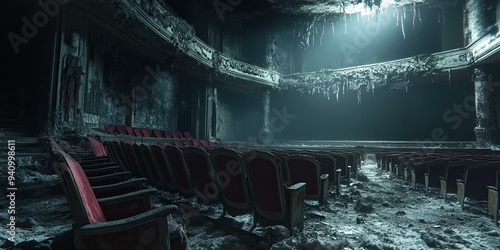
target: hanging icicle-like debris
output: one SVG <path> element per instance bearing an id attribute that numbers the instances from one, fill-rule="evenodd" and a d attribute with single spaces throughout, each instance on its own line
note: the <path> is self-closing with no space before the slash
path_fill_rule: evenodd
<path id="1" fill-rule="evenodd" d="M 448 69 L 448 82 L 451 87 L 451 69 Z"/>
<path id="2" fill-rule="evenodd" d="M 415 28 L 416 12 L 416 2 L 413 3 L 412 12 L 412 17 L 413 31 Z"/>
<path id="3" fill-rule="evenodd" d="M 324 18 L 323 22 L 322 31 L 320 39 L 320 45 L 322 45 L 323 38 L 325 31 L 325 25 L 326 21 Z"/>
<path id="4" fill-rule="evenodd" d="M 333 39 L 335 36 L 334 37 L 335 34 L 335 29 L 333 20 L 331 24 L 332 28 L 332 33 Z"/>
<path id="5" fill-rule="evenodd" d="M 280 88 L 286 90 L 291 90 L 298 91 L 302 93 L 319 93 L 323 92 L 324 95 L 333 90 L 333 95 L 334 93 L 338 102 L 339 95 L 344 96 L 347 91 L 357 91 L 358 89 L 365 88 L 367 92 L 374 92 L 375 88 L 383 86 L 389 86 L 393 89 L 405 89 L 410 84 L 409 80 L 412 75 L 421 74 L 424 72 L 435 72 L 436 62 L 433 57 L 426 55 L 419 55 L 404 61 L 396 61 L 392 63 L 387 63 L 374 64 L 369 66 L 335 70 L 323 70 L 316 72 L 284 76 L 280 81 Z M 428 77 L 427 74 L 422 76 Z"/>
<path id="6" fill-rule="evenodd" d="M 400 20 L 399 15 L 399 11 L 400 10 L 396 9 L 396 25 L 398 28 L 399 24 L 399 18 Z"/>
<path id="7" fill-rule="evenodd" d="M 418 11 L 418 18 L 420 23 L 422 23 L 421 14 L 421 10 L 419 6 Z"/>
<path id="8" fill-rule="evenodd" d="M 359 88 L 357 91 L 357 96 L 358 104 L 361 104 L 361 91 Z"/>
<path id="9" fill-rule="evenodd" d="M 405 20 L 401 19 L 401 27 L 404 40 L 406 36 L 405 36 L 404 21 Z"/>
<path id="10" fill-rule="evenodd" d="M 346 35 L 347 33 L 347 15 L 344 11 L 344 29 Z"/>

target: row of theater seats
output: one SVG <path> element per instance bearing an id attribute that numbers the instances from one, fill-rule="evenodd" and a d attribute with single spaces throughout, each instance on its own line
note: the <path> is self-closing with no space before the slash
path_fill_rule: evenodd
<path id="1" fill-rule="evenodd" d="M 377 164 L 379 168 L 405 180 L 413 185 L 414 189 L 419 185 L 423 185 L 425 193 L 432 187 L 439 188 L 441 194 L 446 201 L 448 193 L 455 193 L 460 203 L 463 207 L 467 198 L 479 201 L 488 201 L 488 212 L 494 215 L 495 224 L 498 225 L 499 194 L 498 192 L 500 176 L 500 153 L 489 150 L 460 150 L 456 149 L 442 150 L 407 150 L 386 149 L 380 150 L 376 153 Z"/>
<path id="2" fill-rule="evenodd" d="M 143 137 L 169 138 L 176 139 L 195 139 L 190 132 L 166 131 L 154 129 L 139 128 L 128 126 L 116 125 L 108 124 L 104 126 L 106 133 L 111 134 L 127 135 Z"/>
<path id="3" fill-rule="evenodd" d="M 218 145 L 210 147 L 197 147 L 191 146 L 183 148 L 170 145 L 141 145 L 114 140 L 101 142 L 89 137 L 92 147 L 97 156 L 109 155 L 112 160 L 129 171 L 136 177 L 145 178 L 151 186 L 171 192 L 176 192 L 185 197 L 196 196 L 200 202 L 208 204 L 221 202 L 223 206 L 223 217 L 226 213 L 232 216 L 251 213 L 255 216 L 252 231 L 258 223 L 262 226 L 277 225 L 286 226 L 293 234 L 293 226 L 303 227 L 303 199 L 312 199 L 322 203 L 326 202 L 330 183 L 336 186 L 337 195 L 340 195 L 340 184 L 349 182 L 351 173 L 357 170 L 360 162 L 360 153 L 356 151 L 330 150 L 296 150 L 288 149 L 229 147 Z"/>
<path id="4" fill-rule="evenodd" d="M 107 124 L 109 125 L 105 125 L 105 130 L 107 134 L 114 135 L 127 135 L 136 137 L 147 138 L 153 137 L 154 138 L 159 138 L 166 139 L 157 143 L 160 145 L 173 145 L 178 147 L 193 146 L 212 146 L 217 144 L 221 144 L 221 141 L 218 139 L 213 142 L 209 140 L 204 139 L 200 139 L 194 138 L 190 132 L 167 131 L 159 130 L 153 130 L 145 128 L 136 128 L 128 126 L 114 125 Z"/>
<path id="5" fill-rule="evenodd" d="M 156 189 L 146 188 L 147 178 L 135 178 L 131 173 L 111 160 L 103 148 L 95 147 L 97 140 L 93 142 L 92 150 L 76 148 L 63 141 L 59 143 L 50 138 L 50 143 L 53 159 L 52 166 L 58 175 L 74 219 L 74 245 L 78 249 L 186 249 L 187 243 L 185 238 L 179 233 L 175 234 L 169 230 L 168 215 L 177 211 L 177 207 L 173 205 L 168 205 L 153 209 L 149 196 L 156 194 Z"/>

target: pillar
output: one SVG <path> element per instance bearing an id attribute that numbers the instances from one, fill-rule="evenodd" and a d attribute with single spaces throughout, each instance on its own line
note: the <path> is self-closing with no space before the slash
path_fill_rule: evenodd
<path id="1" fill-rule="evenodd" d="M 470 44 L 476 41 L 488 33 L 488 27 L 495 23 L 495 13 L 491 13 L 495 11 L 494 7 L 490 6 L 492 2 L 485 0 L 466 0 L 466 4 L 465 9 L 466 13 L 467 23 L 470 35 Z"/>
<path id="2" fill-rule="evenodd" d="M 495 106 L 497 93 L 494 85 L 492 81 L 492 72 L 482 68 L 476 68 L 473 74 L 475 93 L 476 123 L 475 132 L 477 147 L 483 148 L 487 148 L 492 145 L 498 145 L 500 140 L 498 124 L 497 113 Z"/>
<path id="3" fill-rule="evenodd" d="M 485 68 L 474 68 L 473 77 L 475 92 L 476 123 L 475 132 L 477 147 L 486 148 L 499 142 L 499 135 L 497 115 L 496 110 L 495 89 L 492 83 L 492 71 Z M 489 32 L 489 26 L 495 23 L 496 16 L 495 11 L 496 6 L 492 6 L 492 1 L 484 0 L 466 0 L 466 4 L 465 8 L 470 41 L 471 44 L 484 36 Z"/>
<path id="4" fill-rule="evenodd" d="M 271 97 L 270 95 L 270 91 L 271 90 L 267 89 L 263 91 L 262 101 L 263 105 L 263 127 L 262 129 L 259 133 L 259 137 L 258 139 L 264 144 L 269 144 L 272 142 L 273 138 L 273 133 L 270 128 L 270 109 L 271 111 L 270 102 Z"/>

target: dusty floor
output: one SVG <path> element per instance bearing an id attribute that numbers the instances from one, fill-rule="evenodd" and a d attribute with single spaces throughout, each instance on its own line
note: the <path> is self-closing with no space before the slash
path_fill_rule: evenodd
<path id="1" fill-rule="evenodd" d="M 363 164 L 361 178 L 353 179 L 351 186 L 343 186 L 341 198 L 335 198 L 333 189 L 327 205 L 319 206 L 315 201 L 306 201 L 305 229 L 290 238 L 286 228 L 279 226 L 263 228 L 258 226 L 252 233 L 248 232 L 253 220 L 250 215 L 217 219 L 222 211 L 221 205 L 204 206 L 199 204 L 193 199 L 183 199 L 175 195 L 162 193 L 154 199 L 156 206 L 173 202 L 178 205 L 180 211 L 172 216 L 183 227 L 188 239 L 188 249 L 381 249 L 500 249 L 500 230 L 496 228 L 490 215 L 486 214 L 486 202 L 468 201 L 463 211 L 452 194 L 446 202 L 438 195 L 438 190 L 431 190 L 430 194 L 425 194 L 421 187 L 414 190 L 403 181 L 394 179 L 386 173 L 379 171 L 370 158 Z M 17 241 L 17 249 L 68 249 L 68 245 L 71 241 L 71 214 L 63 196 L 52 186 L 57 182 L 52 175 L 32 175 L 31 180 L 19 185 L 25 185 L 24 196 L 18 197 Z M 0 248 L 7 248 L 13 245 L 6 241 L 6 230 L 0 231 Z M 6 212 L 1 212 L 0 220 L 7 221 Z M 47 187 L 41 189 L 40 185 Z"/>

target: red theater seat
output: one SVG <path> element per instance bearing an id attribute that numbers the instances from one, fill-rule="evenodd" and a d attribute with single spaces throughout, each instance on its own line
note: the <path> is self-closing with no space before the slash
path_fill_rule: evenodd
<path id="1" fill-rule="evenodd" d="M 319 162 L 312 156 L 300 155 L 292 155 L 287 158 L 287 162 L 286 166 L 290 175 L 290 179 L 292 183 L 304 182 L 307 184 L 305 194 L 305 198 L 312 199 L 316 199 L 322 204 L 326 202 L 328 193 L 328 174 L 321 174 L 321 166 Z"/>
<path id="2" fill-rule="evenodd" d="M 215 180 L 216 180 L 221 192 L 221 196 L 223 200 L 223 216 L 227 213 L 232 216 L 235 216 L 250 213 L 252 212 L 252 204 L 249 193 L 248 185 L 244 170 L 245 168 L 245 162 L 242 158 L 241 154 L 234 150 L 228 149 L 220 148 L 216 149 L 210 150 L 210 157 L 215 173 Z"/>
<path id="3" fill-rule="evenodd" d="M 169 205 L 151 210 L 150 196 L 154 190 L 143 190 L 112 197 L 97 199 L 87 178 L 78 162 L 65 153 L 57 150 L 54 154 L 60 157 L 59 162 L 53 165 L 58 173 L 75 221 L 74 242 L 77 249 L 170 249 L 170 237 L 168 232 L 167 215 L 177 211 L 177 206 Z"/>
<path id="4" fill-rule="evenodd" d="M 298 183 L 288 187 L 282 181 L 282 169 L 276 160 L 275 156 L 270 153 L 261 151 L 253 151 L 243 155 L 243 159 L 248 159 L 246 166 L 246 171 L 250 188 L 250 192 L 254 206 L 254 225 L 252 231 L 257 223 L 263 226 L 282 225 L 288 228 L 291 234 L 294 234 L 293 227 L 298 226 L 300 230 L 303 230 L 304 212 L 304 202 L 306 183 Z"/>
<path id="5" fill-rule="evenodd" d="M 195 193 L 199 200 L 207 204 L 217 202 L 220 200 L 219 195 L 219 188 L 217 183 L 215 182 L 213 168 L 210 161 L 208 153 L 204 150 L 200 148 L 196 147 L 186 147 L 183 151 L 184 158 L 186 166 L 190 174 L 191 180 L 193 184 L 193 189 Z"/>

